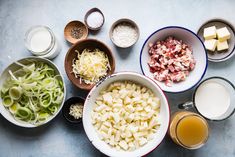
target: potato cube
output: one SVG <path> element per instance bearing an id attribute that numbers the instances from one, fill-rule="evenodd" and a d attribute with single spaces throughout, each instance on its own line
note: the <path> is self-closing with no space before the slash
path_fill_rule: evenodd
<path id="1" fill-rule="evenodd" d="M 142 137 L 144 138 L 140 138 L 139 142 L 140 146 L 142 146 L 148 142 L 146 138 Z"/>
<path id="2" fill-rule="evenodd" d="M 127 150 L 129 147 L 126 141 L 123 140 L 119 142 L 119 146 L 125 150 Z"/>

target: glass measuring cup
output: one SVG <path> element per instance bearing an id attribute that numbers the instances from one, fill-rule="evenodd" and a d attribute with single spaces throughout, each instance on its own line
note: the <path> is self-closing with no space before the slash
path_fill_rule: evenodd
<path id="1" fill-rule="evenodd" d="M 214 121 L 219 121 L 224 120 L 232 116 L 235 111 L 235 88 L 233 84 L 228 80 L 224 78 L 220 77 L 210 77 L 201 82 L 196 89 L 193 94 L 193 100 L 182 104 L 177 105 L 180 109 L 184 109 L 195 108 L 200 115 L 209 120 Z"/>

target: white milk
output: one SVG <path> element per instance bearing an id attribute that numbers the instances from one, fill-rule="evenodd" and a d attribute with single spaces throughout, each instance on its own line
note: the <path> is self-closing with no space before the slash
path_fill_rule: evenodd
<path id="1" fill-rule="evenodd" d="M 33 26 L 26 34 L 26 46 L 31 53 L 37 56 L 45 58 L 52 59 L 56 57 L 59 53 L 61 51 L 61 47 L 58 42 L 54 34 L 48 27 L 44 26 Z"/>
<path id="2" fill-rule="evenodd" d="M 200 113 L 204 116 L 210 119 L 216 118 L 221 116 L 228 110 L 230 103 L 230 94 L 224 86 L 216 82 L 212 81 L 208 81 L 200 85 L 195 95 L 195 105 Z"/>
<path id="3" fill-rule="evenodd" d="M 52 38 L 49 32 L 45 29 L 40 29 L 36 31 L 35 31 L 32 36 L 30 42 L 30 46 L 32 51 L 37 52 L 42 52 L 48 49 L 49 48 L 52 41 Z"/>

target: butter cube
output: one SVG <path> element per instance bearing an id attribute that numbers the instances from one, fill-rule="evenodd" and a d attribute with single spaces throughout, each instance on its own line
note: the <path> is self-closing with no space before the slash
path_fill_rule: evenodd
<path id="1" fill-rule="evenodd" d="M 222 42 L 223 41 L 230 39 L 231 36 L 230 33 L 226 27 L 222 27 L 224 28 L 217 29 L 216 31 L 218 39 L 218 40 Z"/>
<path id="2" fill-rule="evenodd" d="M 204 28 L 204 30 L 203 37 L 206 39 L 204 40 L 208 40 L 211 39 L 216 38 L 216 27 L 215 26 L 211 26 L 211 27 Z"/>
<path id="3" fill-rule="evenodd" d="M 217 45 L 217 40 L 215 39 L 208 39 L 210 40 L 205 40 L 204 43 L 206 49 L 210 51 L 213 51 L 214 52 Z"/>
<path id="4" fill-rule="evenodd" d="M 217 49 L 218 51 L 227 50 L 229 48 L 228 45 L 227 40 L 223 41 L 222 42 L 218 40 L 217 43 Z"/>

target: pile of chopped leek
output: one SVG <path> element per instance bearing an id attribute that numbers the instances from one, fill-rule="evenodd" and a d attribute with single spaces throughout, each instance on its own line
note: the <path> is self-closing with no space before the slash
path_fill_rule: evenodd
<path id="1" fill-rule="evenodd" d="M 60 76 L 56 75 L 55 70 L 47 64 L 42 62 L 33 62 L 26 65 L 19 63 L 22 67 L 18 70 L 13 72 L 9 70 L 10 77 L 5 81 L 1 90 L 1 96 L 3 104 L 10 112 L 16 120 L 26 122 L 34 125 L 38 125 L 42 124 L 58 111 L 64 97 L 63 83 Z"/>
<path id="2" fill-rule="evenodd" d="M 87 84 L 92 84 L 98 82 L 99 80 L 107 75 L 107 71 L 112 68 L 110 68 L 109 60 L 107 56 L 104 52 L 99 50 L 100 49 L 95 49 L 92 51 L 88 49 L 84 49 L 81 54 L 80 52 L 76 51 L 78 53 L 77 60 L 75 59 L 74 58 L 72 66 L 73 68 L 73 73 L 74 73 L 76 78 L 80 77 L 80 82 L 83 81 Z"/>

